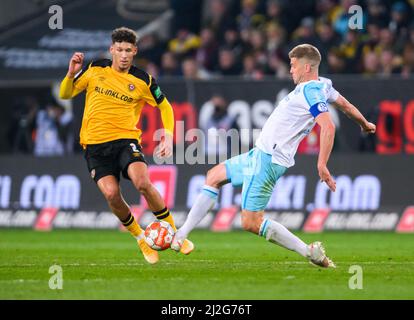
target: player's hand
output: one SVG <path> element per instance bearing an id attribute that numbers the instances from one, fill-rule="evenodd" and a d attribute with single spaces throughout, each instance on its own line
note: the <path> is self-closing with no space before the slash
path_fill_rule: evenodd
<path id="1" fill-rule="evenodd" d="M 71 78 L 73 78 L 82 68 L 83 63 L 84 59 L 84 54 L 80 52 L 75 52 L 71 58 L 69 64 L 69 66 L 67 76 Z"/>
<path id="2" fill-rule="evenodd" d="M 336 183 L 332 176 L 331 175 L 327 167 L 325 166 L 318 166 L 318 170 L 319 176 L 322 182 L 325 182 L 331 191 L 335 192 L 336 188 Z"/>
<path id="3" fill-rule="evenodd" d="M 366 133 L 370 133 L 372 134 L 376 132 L 376 125 L 370 122 L 367 122 L 367 123 L 362 126 L 361 125 L 361 130 Z"/>
<path id="4" fill-rule="evenodd" d="M 171 156 L 172 155 L 173 147 L 173 137 L 169 134 L 165 134 L 165 135 L 161 137 L 161 141 L 159 145 L 158 149 L 156 152 L 156 156 L 159 157 L 165 157 L 167 158 Z"/>

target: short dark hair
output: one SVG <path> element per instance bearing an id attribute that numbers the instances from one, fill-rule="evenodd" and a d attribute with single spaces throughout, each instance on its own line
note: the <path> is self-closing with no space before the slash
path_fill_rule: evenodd
<path id="1" fill-rule="evenodd" d="M 113 45 L 116 42 L 125 42 L 130 43 L 134 45 L 137 45 L 137 35 L 135 31 L 131 29 L 124 27 L 119 27 L 121 28 L 114 29 L 111 36 Z"/>
<path id="2" fill-rule="evenodd" d="M 289 58 L 295 58 L 300 59 L 304 58 L 306 59 L 310 62 L 312 66 L 317 67 L 318 67 L 321 61 L 321 55 L 318 49 L 315 47 L 309 44 L 300 44 L 302 45 L 298 45 L 292 49 L 289 53 Z"/>

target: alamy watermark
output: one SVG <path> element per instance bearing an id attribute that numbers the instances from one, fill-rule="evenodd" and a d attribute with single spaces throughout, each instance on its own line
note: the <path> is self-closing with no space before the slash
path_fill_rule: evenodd
<path id="1" fill-rule="evenodd" d="M 348 284 L 349 289 L 354 290 L 356 289 L 361 290 L 363 289 L 363 270 L 361 266 L 357 265 L 353 265 L 349 267 L 348 273 L 353 274 L 349 279 Z"/>
<path id="2" fill-rule="evenodd" d="M 232 129 L 228 130 L 215 128 L 211 128 L 206 131 L 196 128 L 185 130 L 185 126 L 183 121 L 176 121 L 175 135 L 178 141 L 175 145 L 175 151 L 173 155 L 167 158 L 161 157 L 157 157 L 157 152 L 160 146 L 160 144 L 154 149 L 153 156 L 155 164 L 188 164 L 192 165 L 197 164 L 218 164 L 234 156 L 249 152 L 250 148 L 250 144 L 243 144 L 242 141 L 251 141 L 260 134 L 261 129 Z M 153 135 L 153 141 L 161 142 L 164 129 L 157 129 Z M 255 166 L 254 170 L 256 173 L 261 169 Z M 249 173 L 254 175 L 254 172 Z"/>
<path id="3" fill-rule="evenodd" d="M 49 267 L 49 274 L 53 274 L 52 275 L 50 278 L 48 283 L 51 290 L 62 290 L 63 288 L 63 270 L 61 266 L 56 264 Z"/>
<path id="4" fill-rule="evenodd" d="M 57 5 L 51 5 L 49 8 L 49 14 L 51 14 L 50 19 L 49 17 L 48 25 L 51 30 L 57 30 L 55 29 L 62 30 L 63 28 L 63 10 L 61 6 Z"/>
<path id="5" fill-rule="evenodd" d="M 348 25 L 349 29 L 354 30 L 359 29 L 357 30 L 362 30 L 363 28 L 363 10 L 361 6 L 357 5 L 353 5 L 348 9 L 348 13 L 353 15 L 349 18 L 348 23 Z"/>

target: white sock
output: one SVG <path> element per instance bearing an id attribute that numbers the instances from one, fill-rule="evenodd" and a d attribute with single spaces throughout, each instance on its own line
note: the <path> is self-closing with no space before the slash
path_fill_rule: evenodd
<path id="1" fill-rule="evenodd" d="M 176 232 L 176 237 L 181 240 L 186 239 L 188 235 L 194 228 L 206 215 L 209 211 L 214 205 L 218 197 L 219 189 L 209 186 L 205 185 L 200 193 L 197 197 L 189 213 L 185 222 L 181 228 Z"/>
<path id="2" fill-rule="evenodd" d="M 285 227 L 279 223 L 275 221 L 267 219 L 264 219 L 260 227 L 259 236 L 263 236 L 269 241 L 277 244 L 290 250 L 295 251 L 304 257 L 308 257 L 308 248 L 306 244 L 300 239 L 292 233 Z"/>

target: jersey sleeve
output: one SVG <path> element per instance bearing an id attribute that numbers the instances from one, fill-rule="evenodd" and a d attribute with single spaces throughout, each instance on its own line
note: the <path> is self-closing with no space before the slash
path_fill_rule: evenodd
<path id="1" fill-rule="evenodd" d="M 156 79 L 150 76 L 150 83 L 147 87 L 147 89 L 143 94 L 142 99 L 149 104 L 154 107 L 161 104 L 165 98 L 165 97 L 159 86 L 156 81 Z"/>
<path id="2" fill-rule="evenodd" d="M 91 69 L 92 62 L 91 62 L 76 75 L 73 82 L 74 92 L 78 93 L 86 89 L 88 85 L 90 77 L 92 72 L 92 67 Z"/>
<path id="3" fill-rule="evenodd" d="M 331 86 L 331 87 L 328 93 L 328 97 L 327 101 L 331 103 L 331 102 L 335 102 L 338 98 L 339 96 L 339 92 Z"/>
<path id="4" fill-rule="evenodd" d="M 308 109 L 311 114 L 315 118 L 321 113 L 328 112 L 327 103 L 327 99 L 323 91 L 323 83 L 312 83 L 312 82 L 306 85 L 305 85 L 303 90 L 304 96 L 308 104 Z"/>
<path id="5" fill-rule="evenodd" d="M 327 102 L 331 103 L 337 100 L 339 96 L 339 92 L 333 87 L 332 82 L 330 79 L 324 78 L 326 79 L 327 91 Z"/>

